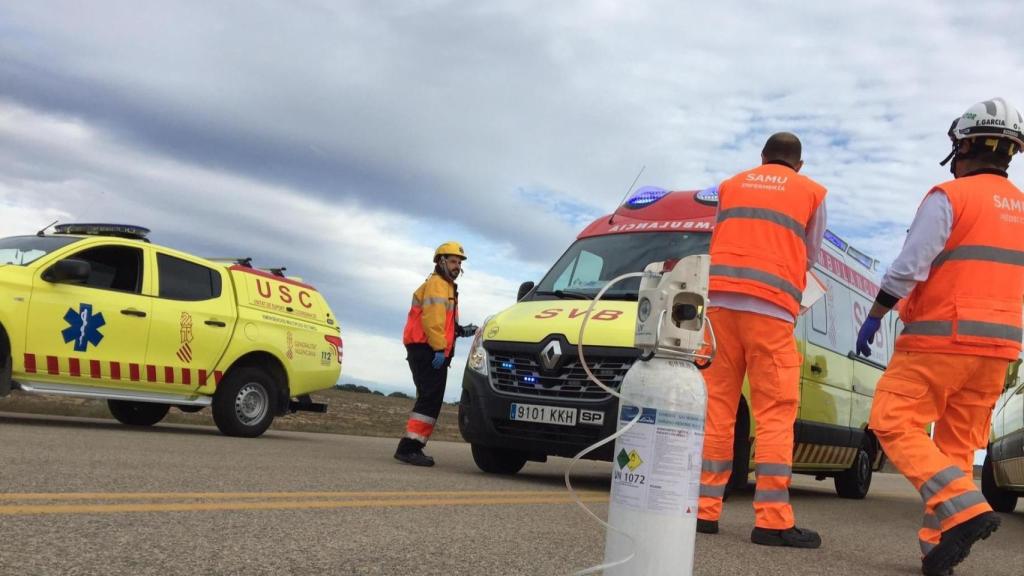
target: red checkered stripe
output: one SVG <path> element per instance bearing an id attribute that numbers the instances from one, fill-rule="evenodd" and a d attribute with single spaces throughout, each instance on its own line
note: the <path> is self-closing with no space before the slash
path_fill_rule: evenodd
<path id="1" fill-rule="evenodd" d="M 219 384 L 223 376 L 223 371 L 214 371 L 210 373 L 206 370 L 183 367 L 165 366 L 123 362 L 94 360 L 71 357 L 45 356 L 25 353 L 25 372 L 31 374 L 63 375 L 86 379 L 100 379 L 104 377 L 116 381 L 190 385 L 195 381 L 202 387 L 208 386 L 211 375 L 215 384 Z"/>

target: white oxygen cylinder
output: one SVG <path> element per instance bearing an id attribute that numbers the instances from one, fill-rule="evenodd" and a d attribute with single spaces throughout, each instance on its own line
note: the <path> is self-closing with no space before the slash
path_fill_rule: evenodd
<path id="1" fill-rule="evenodd" d="M 608 522 L 613 529 L 607 532 L 605 562 L 610 565 L 636 552 L 630 561 L 604 570 L 607 576 L 689 576 L 693 569 L 707 394 L 704 381 L 693 360 L 704 340 L 704 316 L 706 308 L 708 256 L 696 256 L 681 260 L 671 271 L 659 270 L 663 263 L 649 265 L 641 282 L 638 306 L 637 347 L 645 354 L 631 366 L 620 386 L 619 430 L 641 412 L 640 420 L 616 440 L 613 456 L 613 470 Z"/>

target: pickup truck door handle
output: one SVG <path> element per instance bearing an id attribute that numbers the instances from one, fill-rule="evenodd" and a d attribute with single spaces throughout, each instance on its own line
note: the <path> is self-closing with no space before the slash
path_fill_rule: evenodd
<path id="1" fill-rule="evenodd" d="M 122 309 L 121 312 L 124 315 L 134 316 L 138 317 L 143 318 L 147 316 L 146 312 L 134 309 L 128 308 L 130 309 Z"/>
<path id="2" fill-rule="evenodd" d="M 226 327 L 226 323 L 222 321 L 214 320 L 206 320 L 205 323 L 206 325 L 218 327 Z"/>
<path id="3" fill-rule="evenodd" d="M 810 366 L 810 369 L 812 373 L 817 374 L 821 374 L 823 370 L 822 367 L 815 363 Z"/>

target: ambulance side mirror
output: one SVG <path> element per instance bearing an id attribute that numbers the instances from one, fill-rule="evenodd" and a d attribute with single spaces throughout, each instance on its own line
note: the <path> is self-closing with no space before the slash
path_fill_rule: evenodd
<path id="1" fill-rule="evenodd" d="M 1004 386 L 1004 392 L 1017 385 L 1018 381 L 1019 371 L 1022 361 L 1019 359 L 1009 365 L 1005 379 Z"/>
<path id="2" fill-rule="evenodd" d="M 535 283 L 531 281 L 528 281 L 521 284 L 518 290 L 517 298 L 517 302 L 522 300 L 535 286 Z"/>
<path id="3" fill-rule="evenodd" d="M 91 264 L 84 260 L 72 258 L 68 258 L 59 261 L 45 271 L 42 275 L 42 279 L 48 282 L 55 283 L 65 283 L 78 284 L 86 282 L 89 278 L 91 273 Z"/>

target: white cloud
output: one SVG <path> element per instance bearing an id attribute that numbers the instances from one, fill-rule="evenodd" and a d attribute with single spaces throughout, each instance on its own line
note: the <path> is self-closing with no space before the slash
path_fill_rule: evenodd
<path id="1" fill-rule="evenodd" d="M 805 141 L 806 173 L 828 185 L 831 226 L 855 245 L 884 261 L 893 258 L 923 193 L 949 175 L 936 165 L 948 148 L 945 132 L 951 119 L 975 101 L 1001 95 L 1024 106 L 1024 57 L 1018 49 L 1024 3 L 990 0 L 974 2 L 970 11 L 953 1 L 825 3 L 721 2 L 463 1 L 396 2 L 315 0 L 230 6 L 213 3 L 7 3 L 0 13 L 0 233 L 32 232 L 55 219 L 117 219 L 151 225 L 155 240 L 205 254 L 252 256 L 265 265 L 284 265 L 324 290 L 348 330 L 371 343 L 349 342 L 351 369 L 367 380 L 404 378 L 404 354 L 398 342 L 411 292 L 429 271 L 431 248 L 449 237 L 465 240 L 471 257 L 461 286 L 463 320 L 475 322 L 512 302 L 519 281 L 536 280 L 590 217 L 614 206 L 640 166 L 647 166 L 640 183 L 675 189 L 700 188 L 755 163 L 764 138 L 775 130 L 795 130 Z M 386 366 L 375 354 L 400 354 Z"/>

